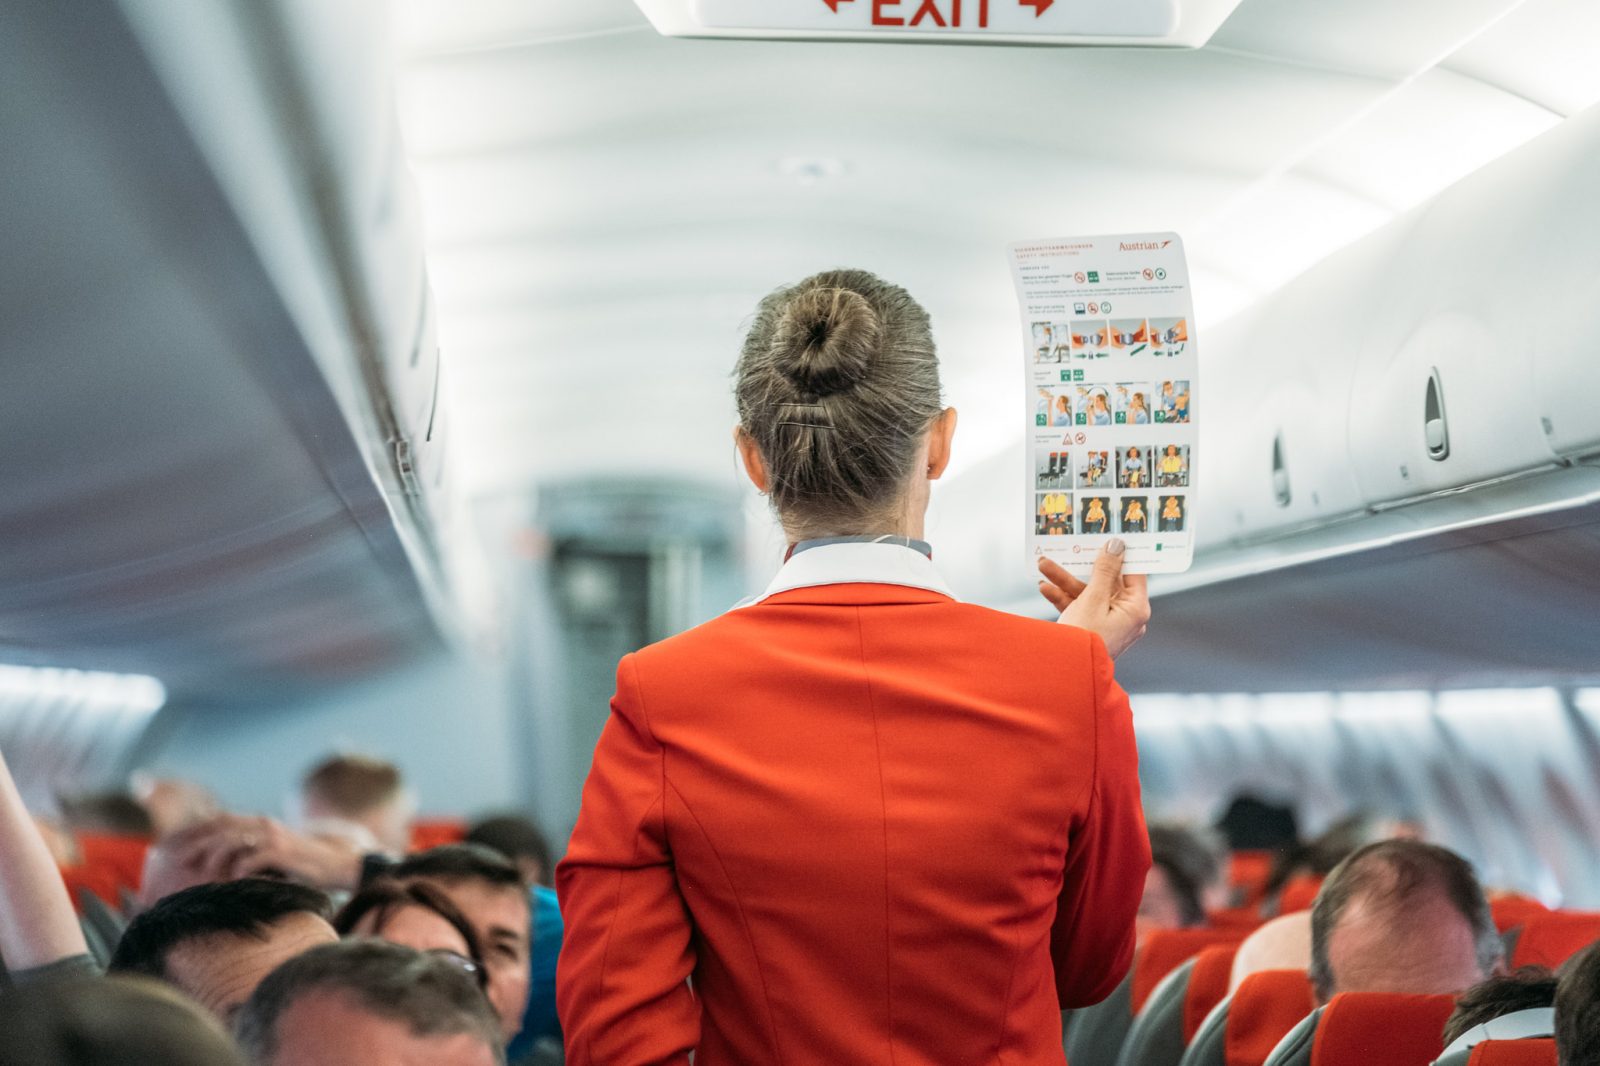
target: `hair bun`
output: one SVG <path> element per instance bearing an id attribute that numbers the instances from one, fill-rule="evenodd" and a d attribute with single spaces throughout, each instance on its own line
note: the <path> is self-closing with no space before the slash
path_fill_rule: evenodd
<path id="1" fill-rule="evenodd" d="M 804 392 L 818 398 L 846 391 L 864 379 L 872 366 L 881 334 L 880 318 L 863 296 L 846 288 L 818 287 L 795 294 L 784 307 L 772 335 L 771 351 L 776 369 Z"/>

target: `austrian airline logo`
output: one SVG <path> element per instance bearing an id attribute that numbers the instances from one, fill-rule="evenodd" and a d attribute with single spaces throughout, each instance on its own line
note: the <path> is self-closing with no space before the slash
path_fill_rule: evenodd
<path id="1" fill-rule="evenodd" d="M 1152 251 L 1163 250 L 1171 244 L 1171 240 L 1167 239 L 1158 243 L 1153 241 L 1131 242 L 1119 242 L 1119 250 L 1124 252 L 1133 251 Z"/>

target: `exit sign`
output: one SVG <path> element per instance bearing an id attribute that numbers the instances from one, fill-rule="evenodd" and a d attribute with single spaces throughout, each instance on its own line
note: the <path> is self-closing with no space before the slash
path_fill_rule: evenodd
<path id="1" fill-rule="evenodd" d="M 673 36 L 738 37 L 904 41 L 936 40 L 984 43 L 1131 44 L 1197 46 L 1203 42 L 1239 0 L 1181 0 L 1150 0 L 635 0 L 661 33 Z"/>

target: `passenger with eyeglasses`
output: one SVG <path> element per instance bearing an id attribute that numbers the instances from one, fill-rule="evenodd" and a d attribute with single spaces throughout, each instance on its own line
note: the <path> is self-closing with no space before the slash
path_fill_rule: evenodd
<path id="1" fill-rule="evenodd" d="M 352 897 L 334 918 L 334 928 L 342 938 L 369 937 L 403 945 L 438 957 L 466 973 L 482 991 L 487 989 L 487 973 L 476 934 L 465 916 L 443 892 L 425 883 L 380 878 L 368 884 Z"/>

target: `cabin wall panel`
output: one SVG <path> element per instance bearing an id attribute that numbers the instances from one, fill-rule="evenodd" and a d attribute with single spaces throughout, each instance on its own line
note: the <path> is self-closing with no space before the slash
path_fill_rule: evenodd
<path id="1" fill-rule="evenodd" d="M 158 744 L 146 754 L 141 766 L 153 772 L 191 779 L 210 787 L 228 809 L 281 815 L 302 774 L 325 755 L 344 750 L 394 760 L 417 793 L 422 813 L 462 817 L 518 802 L 523 769 L 504 686 L 498 671 L 464 659 L 440 656 L 374 681 L 350 686 L 326 696 L 246 712 L 175 706 L 161 712 L 173 720 L 157 725 Z"/>

